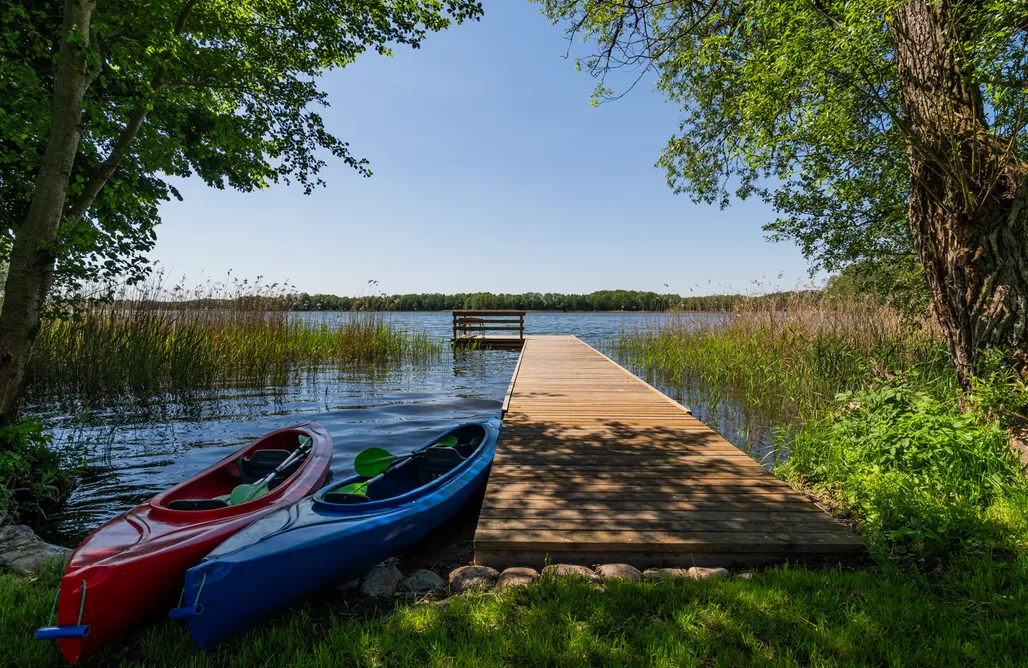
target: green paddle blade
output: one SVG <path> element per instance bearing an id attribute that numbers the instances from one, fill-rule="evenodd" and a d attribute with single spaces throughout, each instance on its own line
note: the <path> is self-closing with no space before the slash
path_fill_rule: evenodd
<path id="1" fill-rule="evenodd" d="M 332 491 L 335 493 L 366 495 L 368 488 L 368 482 L 356 482 L 337 489 Z"/>
<path id="2" fill-rule="evenodd" d="M 482 441 L 482 437 L 480 436 L 476 436 L 470 441 L 470 445 L 473 446 L 478 446 Z"/>
<path id="3" fill-rule="evenodd" d="M 373 477 L 386 470 L 391 463 L 398 458 L 381 448 L 369 448 L 358 453 L 354 462 L 354 468 L 357 474 L 366 477 Z"/>
<path id="4" fill-rule="evenodd" d="M 452 436 L 447 436 L 440 439 L 436 444 L 440 446 L 454 446 L 458 445 L 458 441 L 456 437 Z"/>
<path id="5" fill-rule="evenodd" d="M 257 487 L 255 485 L 243 483 L 235 487 L 229 496 L 228 503 L 231 505 L 237 505 L 249 501 L 257 491 Z"/>
<path id="6" fill-rule="evenodd" d="M 243 483 L 235 487 L 228 498 L 229 505 L 236 505 L 250 501 L 261 497 L 268 493 L 268 488 L 267 484 L 256 485 Z"/>

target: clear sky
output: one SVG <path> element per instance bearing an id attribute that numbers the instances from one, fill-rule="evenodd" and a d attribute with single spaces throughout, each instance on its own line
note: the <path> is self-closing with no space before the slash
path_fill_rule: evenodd
<path id="1" fill-rule="evenodd" d="M 322 82 L 332 107 L 322 111 L 328 129 L 349 144 L 355 155 L 369 159 L 375 175 L 367 180 L 332 158 L 322 175 L 329 185 L 306 197 L 300 187 L 279 185 L 258 193 L 211 190 L 196 178 L 178 183 L 186 201 L 165 204 L 153 257 L 175 278 L 184 275 L 192 282 L 232 275 L 292 283 L 300 291 L 353 295 L 372 279 L 383 292 L 583 292 L 617 288 L 699 294 L 753 290 L 752 281 L 783 289 L 808 280 L 805 261 L 793 244 L 766 242 L 761 227 L 774 213 L 759 201 L 736 202 L 726 210 L 691 203 L 686 196 L 673 196 L 655 162 L 678 123 L 679 111 L 643 84 L 619 101 L 592 107 L 588 101 L 595 82 L 563 57 L 568 45 L 563 32 L 526 0 L 486 0 L 484 19 L 429 36 L 420 50 L 398 49 L 394 59 L 366 53 L 353 66 L 328 74 Z"/>

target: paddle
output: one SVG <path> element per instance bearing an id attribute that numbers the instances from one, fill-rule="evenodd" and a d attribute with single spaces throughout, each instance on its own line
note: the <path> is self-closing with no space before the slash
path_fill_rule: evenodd
<path id="1" fill-rule="evenodd" d="M 305 435 L 299 435 L 300 445 L 278 466 L 271 472 L 253 484 L 242 484 L 235 487 L 229 496 L 228 503 L 233 506 L 250 501 L 261 496 L 268 491 L 268 486 L 273 478 L 296 461 L 308 454 L 313 444 L 313 439 Z"/>
<path id="2" fill-rule="evenodd" d="M 396 456 L 381 448 L 367 448 L 356 455 L 354 462 L 354 469 L 358 475 L 369 478 L 379 475 L 395 462 L 409 459 L 421 451 L 415 451 L 404 455 Z M 451 447 L 459 445 L 455 436 L 445 436 L 434 445 L 438 446 Z M 364 493 L 362 492 L 347 492 L 351 493 Z"/>
<path id="3" fill-rule="evenodd" d="M 365 496 L 367 493 L 369 481 L 365 481 L 363 482 L 353 483 L 332 491 L 336 493 L 360 495 Z"/>

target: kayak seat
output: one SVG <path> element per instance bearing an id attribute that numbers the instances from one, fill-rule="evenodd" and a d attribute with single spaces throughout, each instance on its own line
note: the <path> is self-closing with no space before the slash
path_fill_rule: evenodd
<path id="1" fill-rule="evenodd" d="M 271 473 L 289 457 L 290 451 L 282 449 L 264 449 L 255 451 L 251 457 L 244 457 L 239 460 L 240 479 L 243 483 L 252 484 Z"/>
<path id="2" fill-rule="evenodd" d="M 366 495 L 340 492 L 331 492 L 324 495 L 323 500 L 329 503 L 344 504 L 353 504 L 370 502 L 372 499 Z"/>
<path id="3" fill-rule="evenodd" d="M 455 449 L 451 447 L 434 447 L 421 451 L 414 459 L 420 484 L 426 484 L 438 478 L 464 462 L 464 457 Z"/>
<path id="4" fill-rule="evenodd" d="M 200 510 L 210 510 L 228 507 L 229 503 L 222 499 L 213 498 L 209 499 L 176 499 L 167 504 L 167 508 L 174 510 L 185 510 L 189 511 Z"/>

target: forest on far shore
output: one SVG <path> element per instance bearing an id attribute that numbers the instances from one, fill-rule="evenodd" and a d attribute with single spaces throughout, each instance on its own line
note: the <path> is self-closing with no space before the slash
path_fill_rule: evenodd
<path id="1" fill-rule="evenodd" d="M 531 292 L 516 294 L 481 292 L 449 294 L 432 293 L 416 294 L 378 295 L 351 297 L 323 294 L 298 293 L 287 298 L 290 310 L 301 311 L 430 311 L 472 309 L 500 309 L 546 311 L 637 311 L 700 310 L 721 311 L 730 309 L 740 295 L 714 295 L 698 297 L 682 297 L 676 294 L 662 294 L 646 291 L 618 290 L 602 290 L 586 294 L 541 293 Z"/>

